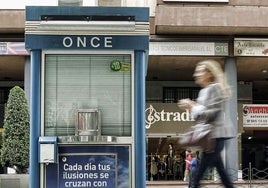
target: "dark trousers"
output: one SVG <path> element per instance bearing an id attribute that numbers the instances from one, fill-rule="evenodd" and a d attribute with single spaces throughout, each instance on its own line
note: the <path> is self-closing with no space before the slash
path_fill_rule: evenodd
<path id="1" fill-rule="evenodd" d="M 201 159 L 199 168 L 193 183 L 193 188 L 199 188 L 200 186 L 200 181 L 202 178 L 206 169 L 209 167 L 216 167 L 217 171 L 220 176 L 221 180 L 225 187 L 226 188 L 234 188 L 231 181 L 224 168 L 223 162 L 221 156 L 221 152 L 224 146 L 224 140 L 222 139 L 216 139 L 216 146 L 215 151 L 211 153 L 205 153 L 204 151 Z"/>
<path id="2" fill-rule="evenodd" d="M 187 187 L 191 188 L 194 187 L 193 182 L 194 184 L 197 172 L 197 168 L 191 168 L 190 171 L 189 182 L 189 186 Z"/>

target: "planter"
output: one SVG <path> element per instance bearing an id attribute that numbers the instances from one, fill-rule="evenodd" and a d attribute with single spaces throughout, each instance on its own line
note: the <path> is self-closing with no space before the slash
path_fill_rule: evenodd
<path id="1" fill-rule="evenodd" d="M 0 188 L 29 188 L 29 174 L 0 174 Z"/>

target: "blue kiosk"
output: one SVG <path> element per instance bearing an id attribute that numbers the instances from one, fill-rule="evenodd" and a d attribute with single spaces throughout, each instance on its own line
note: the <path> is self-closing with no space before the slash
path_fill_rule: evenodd
<path id="1" fill-rule="evenodd" d="M 31 56 L 31 96 L 30 107 L 31 117 L 30 122 L 31 126 L 30 139 L 30 188 L 60 188 L 83 187 L 120 188 L 146 188 L 145 157 L 145 79 L 148 55 L 149 41 L 149 9 L 140 7 L 110 7 L 28 6 L 26 10 L 25 37 L 25 44 Z"/>

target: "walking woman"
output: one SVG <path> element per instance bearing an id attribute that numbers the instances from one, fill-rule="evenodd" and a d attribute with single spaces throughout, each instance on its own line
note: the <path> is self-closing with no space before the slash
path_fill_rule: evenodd
<path id="1" fill-rule="evenodd" d="M 189 99 L 183 99 L 178 102 L 179 107 L 185 110 L 190 110 L 191 114 L 195 118 L 196 122 L 205 122 L 211 124 L 213 128 L 212 127 L 211 139 L 215 142 L 215 146 L 213 150 L 209 151 L 203 151 L 199 167 L 195 178 L 193 183 L 192 188 L 200 188 L 200 181 L 202 178 L 206 169 L 209 167 L 216 167 L 217 171 L 220 176 L 222 182 L 226 188 L 232 188 L 234 187 L 227 173 L 224 168 L 223 161 L 221 157 L 221 152 L 224 147 L 224 139 L 233 137 L 233 136 L 229 127 L 225 125 L 224 114 L 224 106 L 225 102 L 231 95 L 230 89 L 226 81 L 224 73 L 220 65 L 217 61 L 213 60 L 205 60 L 198 63 L 195 69 L 193 76 L 195 79 L 196 84 L 200 85 L 202 89 L 200 91 L 196 102 Z"/>

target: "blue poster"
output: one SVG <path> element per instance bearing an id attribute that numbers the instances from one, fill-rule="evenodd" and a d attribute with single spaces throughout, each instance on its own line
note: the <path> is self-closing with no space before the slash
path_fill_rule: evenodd
<path id="1" fill-rule="evenodd" d="M 46 165 L 46 187 L 63 188 L 89 188 L 87 187 L 96 188 L 131 188 L 131 176 L 130 145 L 63 145 L 58 148 L 59 154 L 58 163 Z"/>

